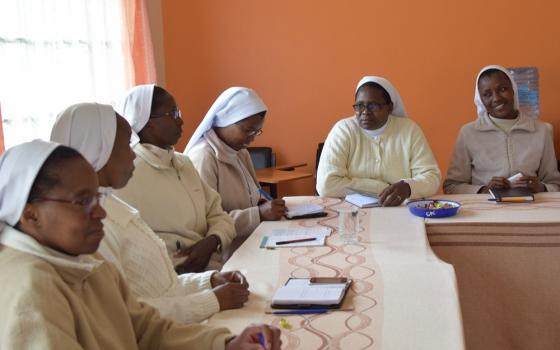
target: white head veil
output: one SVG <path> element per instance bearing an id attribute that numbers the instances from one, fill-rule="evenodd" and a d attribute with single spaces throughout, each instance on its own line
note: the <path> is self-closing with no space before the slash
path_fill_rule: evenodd
<path id="1" fill-rule="evenodd" d="M 59 145 L 55 143 L 38 140 L 21 144 L 8 149 L 0 158 L 0 232 L 5 224 L 12 226 L 16 225 L 22 214 L 30 193 L 31 188 L 38 173 L 46 160 L 50 155 Z"/>
<path id="2" fill-rule="evenodd" d="M 498 65 L 488 65 L 481 70 L 477 76 L 475 83 L 475 89 L 474 102 L 477 108 L 477 113 L 479 117 L 486 115 L 487 111 L 481 99 L 478 89 L 478 82 L 482 74 L 486 71 L 492 69 L 498 70 L 506 74 L 512 84 L 512 88 L 514 92 L 514 110 L 519 110 L 519 103 L 518 90 L 517 85 L 509 71 L 505 67 Z"/>
<path id="3" fill-rule="evenodd" d="M 198 142 L 207 131 L 214 127 L 226 127 L 246 118 L 259 113 L 267 111 L 267 107 L 254 90 L 243 87 L 231 87 L 226 90 L 217 98 L 196 130 L 188 143 L 184 153 L 187 154 Z"/>
<path id="4" fill-rule="evenodd" d="M 386 79 L 381 77 L 375 76 L 366 76 L 361 79 L 357 85 L 356 93 L 362 85 L 372 82 L 378 84 L 385 89 L 388 93 L 390 97 L 393 104 L 393 110 L 391 114 L 398 117 L 408 117 L 405 108 L 404 104 L 397 89 Z"/>
<path id="5" fill-rule="evenodd" d="M 131 126 L 133 132 L 132 139 L 132 143 L 135 143 L 139 141 L 138 133 L 142 130 L 149 120 L 150 116 L 154 90 L 155 86 L 154 84 L 147 84 L 145 85 L 141 85 L 134 87 L 128 91 L 125 97 L 117 104 L 116 111 L 128 121 Z"/>
<path id="6" fill-rule="evenodd" d="M 51 132 L 51 140 L 78 150 L 94 168 L 97 172 L 108 162 L 113 148 L 116 135 L 117 121 L 115 112 L 110 105 L 106 105 L 94 103 L 81 103 L 70 106 L 59 114 Z"/>

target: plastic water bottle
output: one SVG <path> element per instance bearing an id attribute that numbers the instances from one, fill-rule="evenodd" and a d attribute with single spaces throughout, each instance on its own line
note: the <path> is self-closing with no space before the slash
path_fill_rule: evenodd
<path id="1" fill-rule="evenodd" d="M 539 75 L 537 67 L 511 67 L 513 68 L 508 68 L 518 86 L 519 108 L 521 113 L 534 118 L 538 118 L 540 115 L 539 92 Z"/>

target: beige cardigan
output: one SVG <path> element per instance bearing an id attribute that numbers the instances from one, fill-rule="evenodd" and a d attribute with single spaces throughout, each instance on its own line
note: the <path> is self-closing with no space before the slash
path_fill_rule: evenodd
<path id="1" fill-rule="evenodd" d="M 253 232 L 260 222 L 260 214 L 257 204 L 260 197 L 258 191 L 259 187 L 254 168 L 249 154 L 247 150 L 236 151 L 224 143 L 216 134 L 212 128 L 204 136 L 198 144 L 189 151 L 188 155 L 201 177 L 206 183 L 220 194 L 223 208 L 233 219 L 235 223 L 237 234 L 241 236 L 245 236 Z"/>
<path id="2" fill-rule="evenodd" d="M 448 170 L 447 177 L 443 185 L 445 193 L 476 193 L 491 180 L 493 176 L 509 177 L 520 172 L 529 176 L 537 176 L 545 185 L 548 192 L 558 191 L 560 183 L 560 174 L 557 169 L 557 163 L 551 134 L 544 123 L 526 116 L 521 115 L 518 121 L 507 134 L 495 125 L 488 116 L 484 115 L 476 120 L 463 126 L 458 136 Z"/>
<path id="3" fill-rule="evenodd" d="M 1 234 L 4 246 L 0 246 L 0 273 L 3 285 L 0 289 L 0 302 L 3 310 L 0 319 L 0 349 L 94 349 L 223 349 L 227 338 L 231 336 L 227 330 L 194 324 L 182 326 L 160 317 L 153 307 L 138 302 L 129 292 L 127 285 L 114 267 L 91 256 L 71 257 L 46 249 L 29 236 L 7 226 Z"/>
<path id="4" fill-rule="evenodd" d="M 167 253 L 165 244 L 148 226 L 142 219 L 137 210 L 124 202 L 114 195 L 109 195 L 101 204 L 108 214 L 103 221 L 105 234 L 98 251 L 104 258 L 115 266 L 125 279 L 133 295 L 141 301 L 149 304 L 158 309 L 161 315 L 182 323 L 192 323 L 201 322 L 220 310 L 218 299 L 212 290 L 211 277 L 215 271 L 208 271 L 201 273 L 189 273 L 177 275 Z"/>
<path id="5" fill-rule="evenodd" d="M 421 129 L 410 119 L 390 115 L 385 130 L 381 135 L 373 137 L 365 133 L 354 117 L 346 118 L 337 122 L 327 137 L 322 153 L 317 173 L 317 191 L 321 196 L 334 197 L 343 197 L 351 192 L 349 188 L 366 191 L 378 194 L 389 185 L 402 180 L 406 181 L 411 187 L 411 199 L 430 196 L 436 193 L 440 184 L 441 174 L 430 147 Z"/>
<path id="6" fill-rule="evenodd" d="M 201 178 L 189 159 L 185 155 L 169 150 L 160 149 L 152 145 L 136 144 L 133 149 L 137 156 L 134 162 L 136 168 L 133 176 L 125 188 L 115 191 L 116 195 L 139 211 L 140 215 L 155 233 L 164 240 L 170 257 L 175 265 L 186 259 L 172 257 L 176 250 L 176 242 L 180 241 L 183 247 L 189 247 L 205 237 L 213 234 L 219 237 L 224 248 L 228 246 L 235 236 L 235 228 L 232 219 L 223 211 L 219 194 L 206 184 Z M 221 254 L 213 254 L 207 269 L 221 269 L 223 263 Z"/>

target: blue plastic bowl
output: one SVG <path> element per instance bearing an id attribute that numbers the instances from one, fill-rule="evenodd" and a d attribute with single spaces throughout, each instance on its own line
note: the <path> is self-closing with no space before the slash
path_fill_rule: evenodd
<path id="1" fill-rule="evenodd" d="M 427 199 L 425 200 L 418 200 L 412 201 L 407 204 L 409 210 L 413 215 L 425 218 L 439 218 L 455 216 L 461 205 L 459 202 L 447 200 L 431 200 Z M 444 204 L 450 204 L 454 207 L 451 208 L 431 209 L 422 208 L 428 204 L 438 202 Z"/>

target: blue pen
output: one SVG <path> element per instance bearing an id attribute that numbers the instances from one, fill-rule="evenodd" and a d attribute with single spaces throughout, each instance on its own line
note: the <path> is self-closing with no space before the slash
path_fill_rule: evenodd
<path id="1" fill-rule="evenodd" d="M 277 315 L 294 315 L 313 314 L 321 314 L 326 313 L 330 310 L 328 309 L 296 309 L 292 310 L 273 311 L 272 314 Z"/>
<path id="2" fill-rule="evenodd" d="M 258 191 L 265 199 L 270 201 L 274 199 L 271 196 L 271 195 L 261 188 L 259 188 Z"/>
<path id="3" fill-rule="evenodd" d="M 259 344 L 265 348 L 265 349 L 267 348 L 264 335 L 262 334 L 264 333 L 259 333 Z"/>

